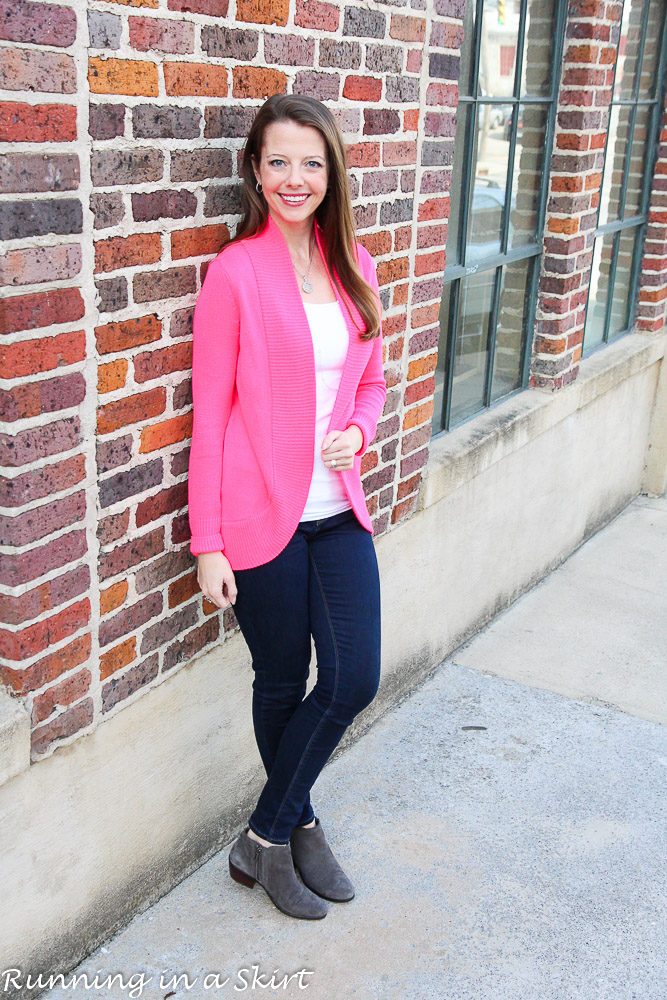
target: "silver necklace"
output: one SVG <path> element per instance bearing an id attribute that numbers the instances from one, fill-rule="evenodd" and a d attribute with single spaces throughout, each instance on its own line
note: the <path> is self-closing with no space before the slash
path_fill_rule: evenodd
<path id="1" fill-rule="evenodd" d="M 292 260 L 293 265 L 298 274 L 303 277 L 302 288 L 304 292 L 309 293 L 313 292 L 313 286 L 308 280 L 308 276 L 312 260 L 314 245 L 314 234 L 311 234 L 311 247 L 308 267 L 306 272 L 302 275 Z"/>

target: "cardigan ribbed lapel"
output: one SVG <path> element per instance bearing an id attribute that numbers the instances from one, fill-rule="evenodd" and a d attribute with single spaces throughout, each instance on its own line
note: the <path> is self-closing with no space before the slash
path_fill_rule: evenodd
<path id="1" fill-rule="evenodd" d="M 266 326 L 267 342 L 272 369 L 277 375 L 272 380 L 273 391 L 287 393 L 291 399 L 281 401 L 293 406 L 295 415 L 314 424 L 316 407 L 315 386 L 315 365 L 311 332 L 294 268 L 284 236 L 270 214 L 266 228 L 246 244 L 256 274 L 259 296 Z M 359 335 L 365 328 L 359 311 L 346 293 L 341 293 L 333 280 L 332 284 L 348 328 L 349 345 L 328 429 L 337 425 L 349 403 L 353 400 L 359 380 L 370 356 L 373 341 L 361 341 Z M 315 222 L 315 233 L 323 260 L 325 260 L 320 227 Z M 276 289 L 272 296 L 262 294 L 265 289 Z"/>

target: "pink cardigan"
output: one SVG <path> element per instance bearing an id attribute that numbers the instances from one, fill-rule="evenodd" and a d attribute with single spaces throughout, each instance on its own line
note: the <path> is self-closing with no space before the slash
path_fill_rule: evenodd
<path id="1" fill-rule="evenodd" d="M 192 385 L 194 411 L 188 489 L 191 554 L 223 550 L 233 570 L 256 567 L 278 556 L 293 535 L 304 509 L 313 473 L 316 404 L 314 360 L 312 338 L 291 258 L 280 229 L 270 215 L 262 233 L 225 247 L 209 265 L 194 311 Z M 361 458 L 374 438 L 387 393 L 383 369 L 382 336 L 362 342 L 357 333 L 365 330 L 362 318 L 350 298 L 336 290 L 350 333 L 348 352 L 328 430 L 358 425 L 364 438 L 352 469 L 339 472 L 358 522 L 373 533 L 360 478 Z M 357 259 L 363 276 L 379 295 L 375 265 L 369 252 L 357 242 Z M 322 247 L 320 229 L 315 223 L 318 246 Z"/>

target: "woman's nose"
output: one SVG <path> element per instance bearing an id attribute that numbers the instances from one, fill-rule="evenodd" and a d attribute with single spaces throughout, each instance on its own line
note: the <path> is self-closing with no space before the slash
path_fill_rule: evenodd
<path id="1" fill-rule="evenodd" d="M 289 182 L 290 186 L 300 187 L 302 183 L 301 173 L 301 169 L 299 165 L 295 165 L 290 169 Z"/>

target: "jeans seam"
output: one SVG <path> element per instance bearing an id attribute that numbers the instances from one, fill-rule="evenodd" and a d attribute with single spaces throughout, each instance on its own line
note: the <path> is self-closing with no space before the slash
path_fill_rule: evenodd
<path id="1" fill-rule="evenodd" d="M 308 741 L 299 761 L 298 765 L 277 811 L 270 829 L 271 835 L 285 803 L 302 768 L 312 742 L 324 721 L 330 713 L 336 695 L 339 678 L 339 656 L 336 638 L 324 590 L 318 570 L 311 553 L 309 551 L 309 560 L 312 564 L 321 594 L 331 633 L 335 655 L 335 682 L 330 704 L 324 712 Z"/>

